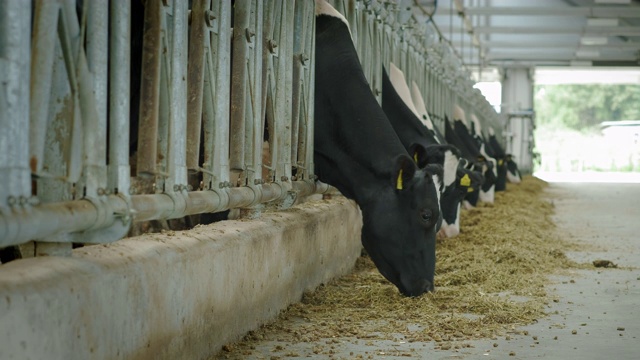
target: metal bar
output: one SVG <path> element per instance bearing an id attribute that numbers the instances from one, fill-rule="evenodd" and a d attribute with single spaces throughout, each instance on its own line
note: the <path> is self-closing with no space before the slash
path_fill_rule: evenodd
<path id="1" fill-rule="evenodd" d="M 188 86 L 187 107 L 187 152 L 186 156 L 187 168 L 192 171 L 196 171 L 200 166 L 200 144 L 202 121 L 203 95 L 204 78 L 205 44 L 210 42 L 209 30 L 206 24 L 211 24 L 216 20 L 215 15 L 210 11 L 211 4 L 211 0 L 195 0 L 192 5 L 191 12 L 191 22 L 189 40 Z"/>
<path id="2" fill-rule="evenodd" d="M 277 151 L 277 158 L 275 163 L 276 173 L 276 181 L 288 181 L 291 176 L 291 150 L 292 96 L 292 60 L 293 39 L 289 35 L 293 29 L 287 28 L 293 25 L 293 11 L 287 9 L 288 1 L 282 1 L 281 14 L 276 14 L 281 20 L 273 31 L 277 33 L 277 39 L 280 44 L 279 55 L 274 64 L 275 81 L 272 93 L 274 95 L 275 121 L 275 132 Z"/>
<path id="3" fill-rule="evenodd" d="M 207 75 L 205 79 L 205 107 L 204 128 L 205 152 L 204 167 L 209 171 L 204 173 L 204 181 L 207 188 L 212 189 L 219 189 L 229 181 L 229 122 L 230 110 L 229 110 L 231 83 L 229 74 L 231 66 L 230 61 L 231 46 L 230 41 L 231 7 L 228 1 L 218 2 L 213 1 L 212 10 L 218 21 L 213 23 L 210 46 L 206 63 Z"/>
<path id="4" fill-rule="evenodd" d="M 307 157 L 308 151 L 314 151 L 308 148 L 308 142 L 309 122 L 313 116 L 309 112 L 309 105 L 314 102 L 313 98 L 309 95 L 313 75 L 310 70 L 311 69 L 310 60 L 312 52 L 312 44 L 314 37 L 313 23 L 315 19 L 312 2 L 302 0 L 295 3 L 295 18 L 293 60 L 293 80 L 294 88 L 293 101 L 294 101 L 292 113 L 294 125 L 292 129 L 292 162 L 297 168 L 296 179 L 310 179 L 311 172 Z"/>
<path id="5" fill-rule="evenodd" d="M 464 13 L 468 15 L 490 15 L 513 16 L 583 16 L 608 18 L 612 17 L 631 18 L 640 17 L 640 8 L 633 6 L 553 6 L 527 7 L 490 6 L 484 7 L 468 7 L 464 9 Z M 442 14 L 449 9 L 438 9 Z"/>
<path id="6" fill-rule="evenodd" d="M 162 41 L 161 24 L 163 14 L 162 5 L 162 0 L 148 0 L 145 4 L 143 46 L 142 52 L 140 98 L 136 171 L 138 176 L 149 177 L 156 174 L 157 148 L 160 90 Z"/>
<path id="7" fill-rule="evenodd" d="M 169 174 L 166 191 L 173 191 L 186 190 L 187 181 L 186 154 L 187 108 L 187 53 L 188 35 L 187 31 L 188 11 L 188 3 L 181 0 L 174 0 L 171 32 L 171 54 L 169 86 L 169 125 L 167 169 Z"/>
<path id="8" fill-rule="evenodd" d="M 129 0 L 110 0 L 110 32 L 109 55 L 110 59 L 109 116 L 109 166 L 108 170 L 109 188 L 115 194 L 122 194 L 128 197 L 130 184 L 129 149 L 130 130 L 129 126 L 130 106 L 130 75 L 131 53 L 130 49 L 131 39 L 131 5 Z"/>
<path id="9" fill-rule="evenodd" d="M 31 172 L 40 173 L 42 169 L 44 154 L 47 123 L 50 97 L 51 97 L 53 64 L 54 60 L 54 50 L 56 43 L 56 33 L 55 29 L 58 22 L 60 5 L 59 1 L 39 0 L 34 2 L 33 27 L 33 34 L 31 44 L 31 58 L 29 112 L 30 117 L 29 134 L 29 157 Z"/>
<path id="10" fill-rule="evenodd" d="M 312 181 L 316 179 L 314 169 L 314 126 L 315 82 L 315 60 L 309 60 L 306 68 L 303 99 L 304 104 L 302 113 L 304 117 L 302 121 L 305 129 L 304 134 L 300 136 L 305 140 L 300 144 L 299 157 L 303 159 L 303 165 L 306 171 L 305 180 Z M 308 26 L 305 29 L 307 36 L 307 40 L 305 44 L 305 51 L 308 55 L 309 59 L 315 59 L 315 23 L 314 4 L 307 2 L 308 6 L 306 12 Z M 294 189 L 296 183 L 294 181 Z"/>
<path id="11" fill-rule="evenodd" d="M 640 36 L 640 26 L 626 26 L 604 27 L 569 27 L 565 26 L 559 27 L 545 27 L 523 26 L 478 26 L 474 30 L 479 33 L 504 34 L 511 34 L 515 35 L 520 34 L 568 34 L 587 35 L 628 36 Z"/>
<path id="12" fill-rule="evenodd" d="M 98 229 L 111 226 L 118 221 L 128 221 L 130 209 L 126 201 L 120 196 L 111 195 L 99 204 L 89 200 L 81 200 L 44 204 L 28 208 L 21 208 L 11 213 L 0 216 L 0 246 L 16 245 L 35 239 L 65 239 L 59 235 Z M 273 201 L 286 195 L 288 188 L 275 183 L 263 185 L 262 192 L 256 193 L 253 188 L 243 187 L 229 189 L 228 203 L 225 203 L 218 193 L 213 191 L 191 191 L 186 198 L 186 206 L 177 211 L 180 205 L 175 203 L 175 198 L 166 194 L 136 195 L 130 197 L 135 216 L 135 221 L 142 221 L 178 218 L 204 212 L 217 212 L 232 208 L 246 207 L 252 204 Z M 295 181 L 292 188 L 299 192 L 300 197 L 316 193 L 325 193 L 336 189 L 319 182 Z M 75 241 L 74 237 L 68 237 L 65 241 Z M 93 238 L 94 242 L 99 243 L 101 238 Z"/>
<path id="13" fill-rule="evenodd" d="M 254 40 L 250 43 L 248 87 L 249 91 L 245 108 L 246 112 L 245 143 L 245 157 L 246 173 L 244 174 L 249 186 L 256 186 L 261 183 L 262 175 L 262 148 L 264 128 L 263 85 L 263 53 L 265 38 L 263 30 L 264 20 L 264 1 L 254 1 L 252 5 L 253 10 L 250 22 L 250 26 L 255 33 Z M 270 2 L 268 6 L 274 6 L 274 2 Z"/>
<path id="14" fill-rule="evenodd" d="M 86 57 L 80 43 L 78 65 L 79 95 L 83 121 L 84 159 L 84 173 L 85 195 L 94 197 L 100 194 L 104 194 L 107 184 L 106 152 L 107 116 L 107 85 L 108 63 L 108 3 L 104 1 L 86 3 L 87 11 L 86 28 L 87 26 Z"/>
<path id="15" fill-rule="evenodd" d="M 245 166 L 244 162 L 245 158 L 245 110 L 247 95 L 249 58 L 250 54 L 249 43 L 256 40 L 255 35 L 255 29 L 251 28 L 252 0 L 238 0 L 234 5 L 234 27 L 232 43 L 234 57 L 231 69 L 231 77 L 232 81 L 231 88 L 230 132 L 230 166 L 231 170 L 238 171 L 244 170 Z"/>
<path id="16" fill-rule="evenodd" d="M 31 184 L 29 166 L 29 69 L 30 64 L 29 43 L 31 36 L 31 3 L 19 0 L 0 2 L 0 89 L 0 130 L 0 185 L 0 213 L 7 206 L 26 202 L 31 195 Z"/>

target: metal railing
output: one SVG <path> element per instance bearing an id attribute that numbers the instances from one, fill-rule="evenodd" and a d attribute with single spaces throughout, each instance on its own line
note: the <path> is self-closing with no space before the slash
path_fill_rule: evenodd
<path id="1" fill-rule="evenodd" d="M 313 0 L 236 0 L 233 9 L 230 1 L 194 0 L 189 10 L 187 0 L 146 0 L 143 14 L 138 3 L 125 0 L 85 1 L 86 8 L 78 9 L 74 0 L 0 0 L 0 172 L 0 248 L 35 241 L 38 255 L 70 252 L 72 243 L 109 243 L 125 237 L 134 222 L 180 218 L 189 215 L 241 208 L 248 217 L 258 216 L 266 202 L 285 209 L 298 196 L 326 192 L 330 187 L 315 180 L 313 160 L 314 54 L 315 17 Z M 468 74 L 457 70 L 458 63 L 425 26 L 400 11 L 393 2 L 346 0 L 332 3 L 348 18 L 367 78 L 379 100 L 381 92 L 381 69 L 392 61 L 419 85 L 435 123 L 442 128 L 442 118 L 450 116 L 454 103 L 475 113 L 483 123 L 498 120 L 488 103 L 473 89 Z"/>

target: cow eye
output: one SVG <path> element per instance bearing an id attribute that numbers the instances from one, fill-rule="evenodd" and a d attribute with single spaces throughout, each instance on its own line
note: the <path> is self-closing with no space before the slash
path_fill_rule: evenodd
<path id="1" fill-rule="evenodd" d="M 421 217 L 423 221 L 428 222 L 431 220 L 432 214 L 430 210 L 425 210 L 421 211 Z"/>

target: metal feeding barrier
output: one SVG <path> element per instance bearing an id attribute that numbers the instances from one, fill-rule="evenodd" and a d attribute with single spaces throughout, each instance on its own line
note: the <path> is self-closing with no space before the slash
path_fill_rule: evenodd
<path id="1" fill-rule="evenodd" d="M 197 0 L 190 2 L 178 0 L 147 0 L 143 9 L 141 2 L 124 0 L 85 1 L 82 8 L 73 0 L 1 0 L 0 5 L 0 209 L 0 248 L 34 242 L 33 255 L 69 254 L 73 243 L 92 244 L 114 242 L 126 236 L 134 222 L 183 218 L 192 215 L 242 208 L 243 216 L 258 217 L 266 203 L 285 209 L 298 197 L 329 191 L 329 186 L 316 181 L 313 162 L 314 52 L 314 0 L 241 0 L 231 1 Z M 453 103 L 477 115 L 482 123 L 497 123 L 497 115 L 477 90 L 454 56 L 425 25 L 421 25 L 393 2 L 348 0 L 332 3 L 350 21 L 355 43 L 375 95 L 381 99 L 381 67 L 392 61 L 419 85 L 436 126 L 441 127 L 445 114 L 451 118 Z"/>

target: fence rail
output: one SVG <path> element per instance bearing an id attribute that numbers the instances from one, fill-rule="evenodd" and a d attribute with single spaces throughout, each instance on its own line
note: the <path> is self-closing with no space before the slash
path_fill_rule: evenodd
<path id="1" fill-rule="evenodd" d="M 149 0 L 143 5 L 125 0 L 85 1 L 81 9 L 74 0 L 0 1 L 0 154 L 0 248 L 34 241 L 42 247 L 36 254 L 69 253 L 72 243 L 109 243 L 125 237 L 134 222 L 180 218 L 189 215 L 243 208 L 246 216 L 258 216 L 265 202 L 285 208 L 297 197 L 329 191 L 329 187 L 315 180 L 313 160 L 314 50 L 315 17 L 313 0 L 236 0 L 232 7 L 231 1 L 193 0 L 190 10 L 185 0 Z M 442 129 L 444 116 L 451 117 L 454 104 L 500 131 L 497 115 L 476 89 L 460 63 L 431 30 L 392 1 L 331 1 L 349 20 L 357 49 L 374 93 L 380 101 L 382 67 L 394 62 L 419 86 L 435 124 Z"/>

